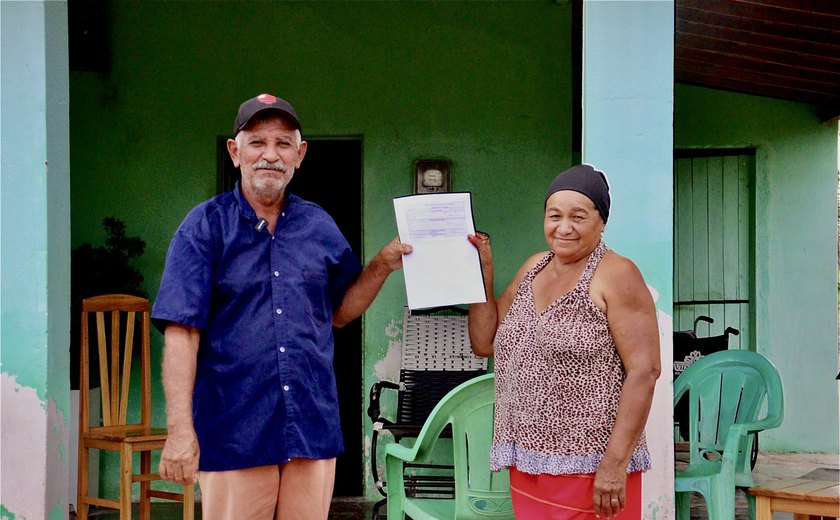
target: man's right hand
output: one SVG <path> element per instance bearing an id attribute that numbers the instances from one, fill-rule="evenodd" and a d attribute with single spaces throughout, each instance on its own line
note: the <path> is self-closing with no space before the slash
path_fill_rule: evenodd
<path id="1" fill-rule="evenodd" d="M 186 432 L 176 433 L 170 432 L 161 454 L 159 469 L 161 478 L 179 483 L 183 485 L 191 485 L 197 482 L 197 475 L 200 449 L 194 429 Z"/>

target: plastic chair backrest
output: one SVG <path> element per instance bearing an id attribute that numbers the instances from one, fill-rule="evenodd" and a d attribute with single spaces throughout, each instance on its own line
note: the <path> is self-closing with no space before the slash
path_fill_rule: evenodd
<path id="1" fill-rule="evenodd" d="M 784 412 L 782 384 L 777 370 L 767 358 L 754 352 L 742 350 L 727 350 L 706 355 L 688 367 L 674 383 L 674 404 L 687 393 L 689 414 L 689 465 L 693 467 L 706 466 L 733 466 L 736 487 L 753 485 L 749 460 L 753 436 L 747 434 L 779 426 L 782 422 Z M 766 410 L 763 417 L 759 417 L 762 410 Z"/>
<path id="2" fill-rule="evenodd" d="M 85 432 L 98 429 L 123 429 L 127 426 L 139 432 L 150 430 L 152 418 L 151 409 L 151 393 L 149 300 L 137 296 L 118 294 L 109 294 L 87 298 L 82 301 L 80 371 L 80 431 Z M 136 339 L 139 339 L 140 409 L 139 421 L 130 422 L 127 412 L 129 405 L 129 394 Z M 90 370 L 98 370 L 101 387 L 101 425 L 90 424 Z M 90 367 L 90 360 L 98 358 L 98 367 Z M 96 349 L 98 355 L 92 356 L 91 349 Z"/>
<path id="3" fill-rule="evenodd" d="M 489 456 L 493 427 L 494 387 L 494 373 L 477 377 L 460 385 L 447 394 L 438 404 L 432 412 L 419 435 L 415 447 L 417 451 L 416 460 L 422 460 L 429 456 L 436 440 L 445 427 L 451 423 L 455 474 L 455 518 L 468 520 L 475 519 L 512 516 L 512 510 L 508 471 L 490 472 Z"/>

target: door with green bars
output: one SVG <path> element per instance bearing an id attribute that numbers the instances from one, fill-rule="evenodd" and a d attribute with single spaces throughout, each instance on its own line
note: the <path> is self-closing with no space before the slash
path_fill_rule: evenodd
<path id="1" fill-rule="evenodd" d="M 698 150 L 675 151 L 674 186 L 674 331 L 692 330 L 697 316 L 703 315 L 713 318 L 714 324 L 698 322 L 697 337 L 720 336 L 728 326 L 738 329 L 741 334 L 729 336 L 729 348 L 754 349 L 751 338 L 754 319 L 753 284 L 754 231 L 753 224 L 754 205 L 753 184 L 755 165 L 754 149 Z"/>

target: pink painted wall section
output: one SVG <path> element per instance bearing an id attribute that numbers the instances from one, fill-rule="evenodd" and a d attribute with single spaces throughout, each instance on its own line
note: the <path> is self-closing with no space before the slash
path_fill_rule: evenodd
<path id="1" fill-rule="evenodd" d="M 42 402 L 34 388 L 18 385 L 15 377 L 3 372 L 0 376 L 0 420 L 3 426 L 0 436 L 0 458 L 2 462 L 0 477 L 2 484 L 2 519 L 12 518 L 16 520 L 53 518 L 57 513 L 61 519 L 66 515 L 65 494 L 59 491 L 66 488 L 68 471 L 67 418 L 58 410 L 53 401 Z"/>

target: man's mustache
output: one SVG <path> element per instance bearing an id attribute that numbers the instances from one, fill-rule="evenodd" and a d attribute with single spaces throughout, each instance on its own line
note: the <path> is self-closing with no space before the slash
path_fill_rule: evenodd
<path id="1" fill-rule="evenodd" d="M 285 173 L 289 171 L 289 166 L 282 162 L 283 161 L 270 162 L 263 160 L 259 161 L 253 165 L 253 169 L 269 169 L 278 171 L 282 173 Z"/>

